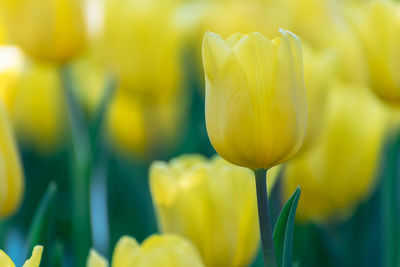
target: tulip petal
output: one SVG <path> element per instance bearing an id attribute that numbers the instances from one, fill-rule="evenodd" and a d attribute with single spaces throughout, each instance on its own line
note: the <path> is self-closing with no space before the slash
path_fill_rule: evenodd
<path id="1" fill-rule="evenodd" d="M 27 260 L 23 266 L 24 267 L 39 267 L 41 260 L 43 249 L 43 247 L 41 246 L 35 246 L 33 250 L 31 258 Z"/>
<path id="2" fill-rule="evenodd" d="M 100 255 L 93 249 L 91 249 L 89 253 L 89 256 L 87 262 L 87 267 L 108 267 L 108 263 L 106 259 Z"/>
<path id="3" fill-rule="evenodd" d="M 178 183 L 176 179 L 170 169 L 168 169 L 164 162 L 156 162 L 151 166 L 150 173 L 150 185 L 153 196 L 155 202 L 161 205 L 168 206 L 172 204 L 175 199 L 178 189 Z"/>
<path id="4" fill-rule="evenodd" d="M 304 138 L 307 109 L 305 98 L 305 93 L 303 73 L 303 65 L 301 55 L 301 47 L 299 41 L 291 34 L 287 31 L 281 30 L 282 36 L 280 40 L 278 53 L 276 70 L 274 80 L 274 88 L 277 88 L 273 97 L 274 106 L 270 112 L 275 115 L 273 126 L 276 133 L 286 133 L 283 135 L 275 135 L 272 149 L 270 149 L 272 158 L 268 159 L 275 165 L 284 161 L 294 155 L 300 148 Z"/>
<path id="5" fill-rule="evenodd" d="M 24 187 L 24 179 L 20 160 L 17 149 L 16 142 L 14 138 L 10 123 L 2 106 L 0 105 L 0 172 L 0 218 L 11 214 L 20 204 L 23 195 Z"/>
<path id="6" fill-rule="evenodd" d="M 134 266 L 133 263 L 134 259 L 138 256 L 140 252 L 140 248 L 139 245 L 136 240 L 128 236 L 125 236 L 121 237 L 116 246 L 114 250 L 112 263 L 112 267 L 119 267 Z"/>
<path id="7" fill-rule="evenodd" d="M 224 41 L 220 35 L 213 33 L 208 31 L 204 36 L 203 41 L 203 47 L 202 51 L 203 57 L 203 63 L 206 76 L 211 80 L 218 76 L 226 60 L 227 56 L 231 53 L 231 49 L 229 45 Z"/>
<path id="8" fill-rule="evenodd" d="M 0 249 L 0 266 L 5 267 L 15 267 L 14 263 L 12 261 L 4 251 Z"/>

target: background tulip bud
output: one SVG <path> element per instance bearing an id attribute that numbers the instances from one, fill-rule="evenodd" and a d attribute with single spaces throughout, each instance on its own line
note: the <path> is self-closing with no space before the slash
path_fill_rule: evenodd
<path id="1" fill-rule="evenodd" d="M 44 63 L 33 62 L 17 72 L 15 77 L 8 77 L 13 80 L 4 85 L 4 90 L 0 97 L 4 102 L 19 141 L 37 152 L 44 155 L 53 153 L 60 148 L 64 137 L 66 128 L 65 123 L 65 110 L 64 97 L 57 70 L 53 65 Z"/>
<path id="2" fill-rule="evenodd" d="M 321 130 L 324 117 L 325 109 L 329 88 L 337 73 L 336 66 L 336 53 L 330 50 L 317 51 L 306 45 L 303 50 L 304 58 L 304 73 L 306 88 L 308 109 L 309 113 L 307 125 L 307 129 L 303 144 L 300 150 L 299 154 L 307 150 L 311 146 L 312 146 L 316 138 L 319 134 Z"/>
<path id="3" fill-rule="evenodd" d="M 125 267 L 129 266 L 142 267 L 165 266 L 166 267 L 185 267 L 187 266 L 200 267 L 204 266 L 196 249 L 190 242 L 176 235 L 152 235 L 139 245 L 136 240 L 128 236 L 121 237 L 115 247 L 112 259 L 112 267 Z M 92 250 L 89 255 L 87 263 L 87 267 L 107 267 L 108 265 L 107 261 L 96 252 Z"/>
<path id="4" fill-rule="evenodd" d="M 233 165 L 218 157 L 208 160 L 199 155 L 185 155 L 170 161 L 170 163 L 158 162 L 153 163 L 150 170 L 150 186 L 157 217 L 159 228 L 163 233 L 176 233 L 189 239 L 198 247 L 207 266 L 245 266 L 250 264 L 259 246 L 259 234 L 257 216 L 256 194 L 254 184 L 254 175 L 251 170 Z M 274 168 L 269 172 L 268 187 L 272 188 L 278 169 Z"/>
<path id="5" fill-rule="evenodd" d="M 297 217 L 302 220 L 310 220 L 317 221 L 333 219 L 343 219 L 362 200 L 367 197 L 374 185 L 383 141 L 387 117 L 382 107 L 376 100 L 373 95 L 363 88 L 339 84 L 333 88 L 329 95 L 326 112 L 321 133 L 307 152 L 290 161 L 286 167 L 284 177 L 283 188 L 285 197 L 290 196 L 295 188 L 300 185 L 302 189 L 302 194 L 297 211 Z"/>
<path id="6" fill-rule="evenodd" d="M 281 36 L 271 41 L 260 33 L 236 34 L 225 40 L 215 33 L 207 32 L 204 37 L 203 44 L 203 62 L 205 71 L 206 87 L 206 120 L 208 135 L 216 151 L 224 158 L 232 163 L 253 169 L 269 168 L 285 161 L 296 153 L 302 145 L 306 129 L 307 111 L 304 84 L 302 54 L 300 40 L 296 35 L 284 30 L 280 30 Z"/>
<path id="7" fill-rule="evenodd" d="M 400 104 L 400 78 L 399 74 L 400 66 L 400 10 L 397 4 L 387 1 L 374 1 L 371 5 L 365 16 L 359 19 L 356 24 L 359 35 L 363 45 L 366 59 L 369 71 L 370 81 L 371 87 L 379 97 L 388 102 Z"/>
<path id="8" fill-rule="evenodd" d="M 83 49 L 86 43 L 86 34 L 85 7 L 86 1 L 78 0 L 1 0 L 0 5 L 11 40 L 24 49 L 30 55 L 38 59 L 62 62 L 72 58 Z"/>
<path id="9" fill-rule="evenodd" d="M 3 107 L 1 104 L 0 109 L 0 181 L 0 218 L 11 215 L 19 206 L 23 197 L 24 187 L 24 181 L 23 172 L 16 142 L 15 142 L 11 126 Z"/>

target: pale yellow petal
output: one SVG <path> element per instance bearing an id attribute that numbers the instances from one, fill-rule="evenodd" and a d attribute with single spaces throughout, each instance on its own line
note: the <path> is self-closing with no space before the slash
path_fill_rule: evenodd
<path id="1" fill-rule="evenodd" d="M 0 249 L 0 266 L 5 267 L 15 267 L 14 263 L 12 261 L 4 251 Z"/>
<path id="2" fill-rule="evenodd" d="M 108 267 L 108 261 L 94 250 L 95 249 L 91 249 L 89 253 L 89 256 L 87 260 L 86 266 L 89 267 Z"/>
<path id="3" fill-rule="evenodd" d="M 121 237 L 116 246 L 114 250 L 112 261 L 112 267 L 125 267 L 134 266 L 133 262 L 140 252 L 140 248 L 139 245 L 135 239 L 128 236 L 125 236 Z"/>
<path id="4" fill-rule="evenodd" d="M 162 162 L 156 162 L 151 165 L 150 172 L 150 186 L 151 192 L 153 196 L 153 201 L 157 202 L 157 204 L 168 206 L 175 200 L 178 189 L 178 183 L 174 175 L 168 167 Z"/>
<path id="5" fill-rule="evenodd" d="M 206 77 L 207 75 L 210 80 L 214 80 L 214 77 L 218 77 L 222 67 L 225 63 L 226 58 L 232 52 L 230 47 L 223 39 L 220 35 L 208 31 L 204 36 L 203 41 L 203 46 L 202 50 L 203 58 L 203 64 L 205 71 Z"/>
<path id="6" fill-rule="evenodd" d="M 295 62 L 295 59 L 299 61 L 301 57 L 297 54 L 300 48 L 293 49 L 293 41 L 291 35 L 283 32 L 279 43 L 279 47 L 276 70 L 274 80 L 274 94 L 270 100 L 274 103 L 273 109 L 271 109 L 271 113 L 275 115 L 269 125 L 274 128 L 274 134 L 272 143 L 274 147 L 269 148 L 271 152 L 269 156 L 269 161 L 272 166 L 282 162 L 294 155 L 299 149 L 303 141 L 305 132 L 305 125 L 307 110 L 305 99 L 304 77 L 300 77 L 302 73 L 302 63 Z"/>
<path id="7" fill-rule="evenodd" d="M 275 129 L 271 127 L 273 123 L 273 119 L 276 115 L 271 108 L 274 106 L 273 100 L 275 93 L 275 88 L 273 88 L 273 82 L 278 50 L 276 44 L 259 33 L 250 33 L 237 42 L 233 48 L 233 50 L 245 74 L 249 92 L 251 99 L 251 104 L 247 108 L 252 110 L 252 116 L 254 121 L 253 132 L 248 138 L 252 140 L 252 144 L 251 149 L 256 162 L 260 166 L 270 158 L 271 150 L 273 149 L 274 133 Z"/>
<path id="8" fill-rule="evenodd" d="M 222 157 L 231 162 L 239 165 L 254 166 L 252 161 L 255 152 L 254 147 L 253 138 L 248 138 L 254 134 L 254 115 L 252 109 L 250 108 L 252 104 L 251 97 L 243 71 L 234 53 L 229 53 L 224 61 L 221 72 L 211 80 L 206 74 L 206 121 L 207 129 L 210 140 L 214 147 Z"/>
<path id="9" fill-rule="evenodd" d="M 39 267 L 40 265 L 43 249 L 43 247 L 41 246 L 35 246 L 33 250 L 31 258 L 27 260 L 23 266 L 24 267 Z"/>
<path id="10" fill-rule="evenodd" d="M 21 162 L 19 156 L 16 142 L 5 110 L 4 110 L 2 105 L 0 105 L 0 187 L 0 218 L 11 214 L 16 211 L 20 204 L 23 196 L 24 188 L 24 179 Z"/>

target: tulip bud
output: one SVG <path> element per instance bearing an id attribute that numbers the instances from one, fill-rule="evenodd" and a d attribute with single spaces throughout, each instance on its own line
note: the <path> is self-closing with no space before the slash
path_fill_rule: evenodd
<path id="1" fill-rule="evenodd" d="M 309 113 L 307 125 L 307 129 L 303 144 L 300 150 L 299 154 L 303 153 L 311 146 L 312 146 L 322 127 L 322 123 L 324 116 L 328 92 L 331 83 L 334 79 L 336 72 L 336 55 L 332 50 L 316 51 L 307 46 L 303 46 L 304 56 L 304 73 L 306 88 L 308 109 Z"/>
<path id="2" fill-rule="evenodd" d="M 59 148 L 64 136 L 65 126 L 63 122 L 66 115 L 65 113 L 64 98 L 57 70 L 53 65 L 44 64 L 37 62 L 32 62 L 32 64 L 19 71 L 13 82 L 5 85 L 7 88 L 0 97 L 4 101 L 8 111 L 17 136 L 20 142 L 24 145 L 29 147 L 42 154 L 48 154 L 53 152 Z"/>
<path id="3" fill-rule="evenodd" d="M 224 158 L 232 163 L 253 169 L 265 169 L 281 163 L 293 156 L 301 147 L 305 134 L 307 115 L 307 110 L 304 84 L 302 55 L 300 39 L 288 31 L 280 30 L 281 36 L 271 41 L 260 33 L 236 34 L 225 40 L 218 35 L 210 32 L 205 33 L 203 44 L 203 62 L 205 71 L 206 89 L 206 122 L 208 134 L 212 144 L 218 153 Z"/>
<path id="4" fill-rule="evenodd" d="M 365 19 L 361 19 L 358 25 L 358 31 L 362 41 L 369 71 L 371 87 L 380 98 L 390 103 L 400 104 L 400 78 L 399 74 L 400 66 L 400 10 L 397 4 L 386 1 L 375 1 L 370 7 Z"/>
<path id="5" fill-rule="evenodd" d="M 174 11 L 169 2 L 149 0 L 106 0 L 105 16 L 103 37 L 104 51 L 105 56 L 112 66 L 118 76 L 120 83 L 124 88 L 135 92 L 148 99 L 171 99 L 179 88 L 180 74 L 180 44 L 178 36 L 178 31 L 175 27 L 173 13 Z"/>
<path id="6" fill-rule="evenodd" d="M 23 197 L 24 185 L 24 181 L 23 172 L 16 143 L 13 134 L 12 129 L 2 105 L 0 107 L 0 218 L 5 217 L 10 215 L 17 210 Z"/>
<path id="7" fill-rule="evenodd" d="M 317 221 L 333 219 L 344 219 L 357 205 L 360 201 L 366 198 L 373 187 L 379 163 L 379 158 L 383 142 L 386 123 L 386 115 L 383 108 L 365 88 L 356 88 L 346 85 L 336 85 L 328 96 L 327 107 L 323 121 L 322 131 L 312 147 L 305 153 L 291 160 L 286 167 L 283 182 L 284 197 L 288 197 L 299 184 L 302 189 L 302 195 L 297 210 L 297 219 Z"/>
<path id="8" fill-rule="evenodd" d="M 0 5 L 11 39 L 33 57 L 44 60 L 63 62 L 72 58 L 84 48 L 86 41 L 86 24 L 84 16 L 84 8 L 87 1 L 77 0 L 1 0 Z"/>
<path id="9" fill-rule="evenodd" d="M 112 261 L 112 267 L 125 267 L 129 266 L 142 267 L 165 266 L 166 267 L 185 267 L 187 266 L 200 267 L 204 266 L 196 249 L 190 242 L 178 236 L 172 235 L 153 235 L 145 240 L 140 246 L 135 239 L 127 236 L 121 237 L 114 250 Z M 108 267 L 108 262 L 93 250 L 91 250 L 86 267 Z"/>
<path id="10" fill-rule="evenodd" d="M 257 215 L 256 195 L 253 178 L 254 174 L 251 170 L 233 165 L 218 157 L 208 160 L 199 155 L 185 155 L 168 162 L 154 162 L 150 169 L 150 186 L 160 231 L 164 233 L 174 233 L 185 237 L 192 241 L 200 251 L 206 266 L 246 266 L 250 264 L 259 247 L 259 235 Z M 278 170 L 274 168 L 269 173 L 268 188 L 272 188 Z"/>
<path id="11" fill-rule="evenodd" d="M 31 258 L 27 260 L 23 266 L 24 267 L 39 267 L 41 260 L 43 248 L 42 246 L 35 246 L 33 250 Z M 5 267 L 15 267 L 14 263 L 12 261 L 5 252 L 0 249 L 0 266 Z"/>

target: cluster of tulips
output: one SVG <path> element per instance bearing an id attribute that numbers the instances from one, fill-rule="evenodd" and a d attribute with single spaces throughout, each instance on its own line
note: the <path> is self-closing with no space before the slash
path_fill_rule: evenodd
<path id="1" fill-rule="evenodd" d="M 278 267 L 303 266 L 400 266 L 400 113 L 400 4 L 389 0 L 121 0 L 0 0 L 0 267 L 68 266 L 106 267 L 195 266 L 223 267 L 255 266 Z"/>

